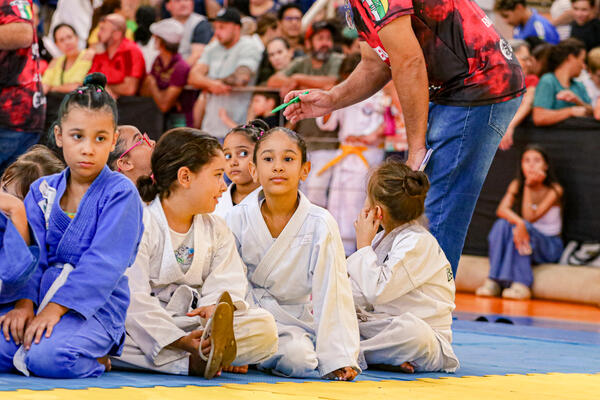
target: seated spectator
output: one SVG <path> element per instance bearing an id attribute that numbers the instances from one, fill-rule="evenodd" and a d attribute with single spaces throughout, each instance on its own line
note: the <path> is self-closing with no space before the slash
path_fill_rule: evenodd
<path id="1" fill-rule="evenodd" d="M 152 97 L 161 112 L 165 114 L 166 126 L 167 130 L 171 128 L 189 126 L 193 125 L 193 117 L 192 110 L 197 93 L 183 89 L 187 83 L 190 67 L 178 52 L 178 46 L 183 34 L 183 25 L 174 19 L 166 19 L 150 25 L 150 30 L 154 36 L 159 55 L 155 60 L 150 73 L 144 79 L 140 92 L 142 96 Z"/>
<path id="2" fill-rule="evenodd" d="M 548 72 L 548 68 L 547 63 L 548 57 L 551 51 L 554 46 L 548 43 L 543 43 L 535 46 L 531 45 L 533 58 L 532 61 L 532 71 L 538 78 L 542 76 Z"/>
<path id="3" fill-rule="evenodd" d="M 280 6 L 276 1 L 272 0 L 249 0 L 249 13 L 248 15 L 253 17 L 258 18 L 268 13 L 275 13 L 279 10 Z"/>
<path id="4" fill-rule="evenodd" d="M 544 17 L 539 14 L 536 10 L 526 6 L 526 0 L 496 0 L 495 9 L 508 24 L 514 27 L 513 35 L 515 39 L 525 39 L 531 36 L 535 36 L 551 44 L 557 44 L 560 39 L 555 27 Z"/>
<path id="5" fill-rule="evenodd" d="M 499 146 L 500 150 L 507 150 L 512 146 L 513 142 L 514 129 L 521 124 L 524 119 L 531 113 L 535 94 L 535 88 L 539 81 L 539 77 L 533 73 L 533 58 L 529 50 L 529 46 L 526 41 L 516 39 L 509 42 L 518 61 L 523 69 L 525 77 L 526 92 L 518 109 L 508 127 Z"/>
<path id="6" fill-rule="evenodd" d="M 142 134 L 137 127 L 130 125 L 122 125 L 118 127 L 119 134 L 114 150 L 109 154 L 108 165 L 111 169 L 122 173 L 135 184 L 140 176 L 150 176 L 152 172 L 151 169 L 151 157 L 155 145 L 155 141 L 150 139 L 146 133 Z"/>
<path id="7" fill-rule="evenodd" d="M 166 3 L 166 9 L 171 13 L 172 19 L 176 20 L 182 24 L 184 28 L 182 39 L 180 42 L 178 51 L 190 66 L 194 66 L 202 55 L 205 47 L 209 42 L 213 35 L 213 29 L 208 19 L 204 16 L 193 12 L 194 8 L 194 0 L 168 0 Z"/>
<path id="8" fill-rule="evenodd" d="M 303 14 L 299 4 L 294 3 L 290 3 L 283 6 L 279 9 L 278 16 L 280 33 L 288 42 L 295 53 L 295 57 L 303 54 L 302 31 L 302 18 Z"/>
<path id="9" fill-rule="evenodd" d="M 156 11 L 154 7 L 148 6 L 140 6 L 136 12 L 136 22 L 138 26 L 134 34 L 134 40 L 142 52 L 144 59 L 147 73 L 150 73 L 153 64 L 159 53 L 152 34 L 149 29 L 150 25 L 156 22 Z"/>
<path id="10" fill-rule="evenodd" d="M 93 21 L 94 10 L 93 1 L 71 0 L 61 0 L 56 3 L 56 8 L 52 14 L 51 20 L 48 33 L 42 40 L 46 49 L 54 57 L 59 57 L 61 53 L 51 36 L 55 31 L 56 27 L 61 24 L 67 24 L 73 27 L 77 34 L 78 40 L 78 48 L 83 49 L 87 47 L 87 42 L 91 29 L 97 25 L 98 17 L 96 21 Z M 114 11 L 109 11 L 102 15 L 108 14 Z M 109 2 L 105 0 L 104 3 Z"/>
<path id="11" fill-rule="evenodd" d="M 278 106 L 280 102 L 280 98 L 278 94 L 274 92 L 264 91 L 258 91 L 253 94 L 247 116 L 247 121 L 251 121 L 257 119 L 264 121 L 270 129 L 280 125 L 279 120 L 279 113 L 273 114 L 271 112 L 274 108 Z M 238 126 L 228 115 L 225 109 L 221 108 L 219 111 L 219 116 L 225 125 L 232 129 Z"/>
<path id="12" fill-rule="evenodd" d="M 356 30 L 345 27 L 342 31 L 342 36 L 341 45 L 342 51 L 345 56 L 355 53 L 360 53 L 360 42 L 358 38 L 358 34 Z"/>
<path id="13" fill-rule="evenodd" d="M 257 80 L 261 85 L 266 83 L 271 76 L 286 69 L 292 61 L 293 55 L 293 51 L 285 38 L 281 37 L 277 37 L 268 42 L 266 49 L 266 62 L 263 68 L 259 71 L 259 75 Z"/>
<path id="14" fill-rule="evenodd" d="M 54 28 L 53 37 L 55 43 L 63 55 L 53 59 L 46 70 L 43 75 L 42 81 L 45 93 L 52 92 L 68 93 L 81 85 L 91 66 L 94 55 L 94 51 L 90 49 L 80 51 L 78 47 L 78 38 L 74 28 L 67 24 L 59 24 Z"/>
<path id="15" fill-rule="evenodd" d="M 145 64 L 142 52 L 136 44 L 125 37 L 126 25 L 125 18 L 118 14 L 110 14 L 100 22 L 98 35 L 99 41 L 103 48 L 104 52 L 98 53 L 94 56 L 92 66 L 89 72 L 100 72 L 106 75 L 107 81 L 107 85 L 106 89 L 113 97 L 117 98 L 121 96 L 132 96 L 137 93 L 141 80 L 145 73 Z"/>
<path id="16" fill-rule="evenodd" d="M 273 14 L 265 14 L 257 19 L 257 24 L 256 33 L 260 38 L 263 44 L 266 48 L 268 42 L 270 41 L 278 35 L 278 24 L 277 17 Z"/>
<path id="17" fill-rule="evenodd" d="M 209 93 L 206 100 L 205 117 L 202 121 L 202 129 L 222 140 L 229 129 L 218 116 L 219 109 L 224 108 L 236 124 L 242 124 L 245 120 L 252 93 L 241 90 L 232 92 L 233 87 L 240 88 L 254 84 L 262 51 L 251 37 L 241 35 L 241 15 L 236 9 L 228 8 L 220 10 L 214 21 L 215 36 L 217 40 L 210 43 L 206 48 L 200 60 L 190 71 L 188 83 L 193 86 Z"/>
<path id="18" fill-rule="evenodd" d="M 100 6 L 94 9 L 92 20 L 92 28 L 89 34 L 88 40 L 87 42 L 89 46 L 95 46 L 99 41 L 98 35 L 100 28 L 100 24 L 104 19 L 107 16 L 111 14 L 119 14 L 124 18 L 126 27 L 125 37 L 130 40 L 134 40 L 135 21 L 131 21 L 129 14 L 130 5 L 128 5 L 123 9 L 123 0 L 103 0 Z"/>
<path id="19" fill-rule="evenodd" d="M 533 107 L 533 121 L 535 125 L 540 126 L 552 125 L 561 122 L 570 117 L 581 117 L 592 114 L 592 109 L 588 95 L 583 84 L 575 80 L 581 73 L 585 65 L 585 49 L 583 43 L 575 39 L 568 39 L 553 47 L 549 55 L 548 62 L 549 72 L 542 76 L 536 88 Z"/>
<path id="20" fill-rule="evenodd" d="M 594 6 L 594 0 L 572 0 L 573 14 L 574 20 L 571 24 L 571 37 L 581 40 L 585 45 L 586 50 L 588 51 L 600 45 L 600 20 L 596 16 L 597 11 Z"/>
<path id="21" fill-rule="evenodd" d="M 587 57 L 587 71 L 583 71 L 578 79 L 584 86 L 594 108 L 594 116 L 596 119 L 600 119 L 600 103 L 598 100 L 600 97 L 600 47 L 591 50 Z"/>
<path id="22" fill-rule="evenodd" d="M 478 296 L 500 296 L 512 299 L 527 299 L 531 297 L 531 288 L 533 281 L 532 264 L 558 262 L 564 246 L 561 239 L 562 221 L 561 199 L 564 191 L 555 176 L 546 153 L 537 146 L 528 146 L 521 158 L 520 170 L 516 178 L 511 183 L 497 210 L 498 219 L 488 235 L 489 247 L 490 275 L 483 285 L 475 291 Z"/>

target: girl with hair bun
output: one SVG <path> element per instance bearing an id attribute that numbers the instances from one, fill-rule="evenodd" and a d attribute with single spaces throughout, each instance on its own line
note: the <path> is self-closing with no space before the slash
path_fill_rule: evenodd
<path id="1" fill-rule="evenodd" d="M 226 174 L 232 182 L 219 200 L 214 214 L 225 217 L 228 211 L 239 203 L 249 194 L 258 188 L 260 184 L 254 180 L 250 173 L 249 164 L 251 163 L 255 145 L 263 134 L 269 129 L 268 125 L 263 120 L 253 120 L 244 125 L 240 125 L 234 128 L 225 136 L 223 148 L 227 163 L 225 169 Z"/>
<path id="2" fill-rule="evenodd" d="M 133 263 L 142 234 L 142 205 L 134 185 L 121 174 L 112 171 L 105 165 L 116 141 L 117 113 L 115 101 L 105 90 L 106 79 L 103 74 L 95 73 L 85 77 L 84 85 L 67 94 L 60 105 L 57 121 L 52 126 L 57 145 L 62 151 L 67 167 L 63 172 L 40 178 L 32 184 L 24 202 L 30 229 L 39 244 L 39 261 L 30 279 L 21 289 L 11 291 L 10 303 L 0 307 L 3 323 L 12 325 L 10 341 L 0 340 L 0 372 L 10 372 L 15 367 L 23 373 L 49 378 L 81 378 L 98 376 L 110 368 L 108 356 L 119 354 L 125 335 L 125 316 L 129 302 L 129 289 L 124 272 Z"/>
<path id="3" fill-rule="evenodd" d="M 418 371 L 437 371 L 454 372 L 460 364 L 452 348 L 451 313 L 454 308 L 455 288 L 451 267 L 437 241 L 417 220 L 424 213 L 424 201 L 430 185 L 425 173 L 413 170 L 399 161 L 386 161 L 373 172 L 368 183 L 368 195 L 365 205 L 356 222 L 357 252 L 348 258 L 348 271 L 352 282 L 361 338 L 361 350 L 369 367 L 411 373 Z M 377 234 L 380 225 L 384 229 Z"/>
<path id="4" fill-rule="evenodd" d="M 273 317 L 264 310 L 249 307 L 245 300 L 248 284 L 243 263 L 237 251 L 234 237 L 222 218 L 212 215 L 219 198 L 226 188 L 223 178 L 226 162 L 221 146 L 216 138 L 192 128 L 176 128 L 166 132 L 156 144 L 151 159 L 152 176 L 140 177 L 137 182 L 142 199 L 150 203 L 144 210 L 144 233 L 134 265 L 127 273 L 132 296 L 126 322 L 128 336 L 122 356 L 114 362 L 129 368 L 143 369 L 181 375 L 199 375 L 209 379 L 215 376 L 221 368 L 231 372 L 246 372 L 248 364 L 259 363 L 272 355 L 277 347 L 277 329 Z"/>

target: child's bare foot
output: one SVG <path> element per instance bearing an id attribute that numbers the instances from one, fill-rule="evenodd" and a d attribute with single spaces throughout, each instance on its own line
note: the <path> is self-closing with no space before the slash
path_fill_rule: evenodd
<path id="1" fill-rule="evenodd" d="M 112 367 L 110 359 L 108 355 L 105 356 L 97 359 L 97 360 L 100 364 L 104 365 L 105 369 L 105 372 L 109 372 L 110 371 Z"/>
<path id="2" fill-rule="evenodd" d="M 402 372 L 410 374 L 413 374 L 415 370 L 414 371 L 414 366 L 409 362 L 404 362 L 399 367 Z"/>
<path id="3" fill-rule="evenodd" d="M 409 362 L 405 362 L 400 365 L 378 364 L 369 364 L 369 368 L 377 369 L 385 371 L 398 372 L 406 373 L 411 374 L 415 372 L 414 366 Z"/>
<path id="4" fill-rule="evenodd" d="M 336 370 L 330 373 L 326 376 L 326 379 L 329 379 L 343 381 L 351 381 L 359 374 L 351 367 L 344 367 Z"/>
<path id="5" fill-rule="evenodd" d="M 230 366 L 224 367 L 222 369 L 223 372 L 235 373 L 240 374 L 247 374 L 248 370 L 248 365 L 239 366 L 235 366 L 231 365 Z"/>

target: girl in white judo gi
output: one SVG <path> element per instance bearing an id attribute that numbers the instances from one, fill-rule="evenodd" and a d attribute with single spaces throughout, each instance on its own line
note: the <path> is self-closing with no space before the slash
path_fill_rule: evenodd
<path id="1" fill-rule="evenodd" d="M 243 263 L 238 254 L 233 236 L 223 219 L 212 214 L 220 196 L 226 189 L 223 178 L 226 161 L 220 144 L 215 138 L 192 128 L 176 128 L 164 134 L 156 145 L 151 160 L 153 176 L 138 178 L 138 188 L 143 200 L 150 203 L 144 209 L 143 218 L 145 229 L 135 263 L 128 272 L 131 300 L 126 320 L 127 335 L 122 356 L 113 362 L 115 366 L 159 371 L 172 374 L 213 376 L 222 368 L 232 364 L 239 367 L 227 369 L 233 372 L 247 372 L 247 365 L 261 362 L 273 355 L 277 347 L 277 331 L 273 317 L 265 310 L 249 307 L 244 300 L 248 284 Z M 231 295 L 222 295 L 226 290 Z"/>
<path id="2" fill-rule="evenodd" d="M 450 265 L 435 238 L 416 221 L 424 212 L 424 200 L 429 187 L 427 176 L 422 172 L 413 171 L 403 163 L 396 161 L 387 161 L 374 171 L 369 180 L 366 206 L 356 221 L 357 251 L 348 258 L 348 271 L 352 281 L 361 337 L 361 350 L 369 366 L 411 373 L 415 371 L 439 371 L 454 372 L 460 365 L 452 349 L 451 313 L 454 308 L 455 286 Z M 377 233 L 380 224 L 384 230 Z"/>
<path id="3" fill-rule="evenodd" d="M 294 132 L 284 128 L 274 128 L 264 134 L 255 146 L 251 171 L 262 186 L 229 212 L 227 221 L 235 235 L 240 253 L 247 267 L 251 286 L 248 299 L 271 312 L 276 319 L 279 336 L 279 349 L 274 356 L 260 364 L 260 368 L 269 370 L 276 374 L 294 377 L 322 377 L 330 379 L 352 380 L 360 371 L 357 361 L 359 349 L 359 336 L 350 283 L 348 279 L 344 251 L 337 225 L 329 212 L 312 204 L 298 189 L 299 182 L 307 177 L 311 166 L 306 157 L 306 146 L 302 138 Z"/>
<path id="4" fill-rule="evenodd" d="M 250 173 L 248 165 L 251 161 L 255 145 L 258 140 L 269 128 L 267 124 L 261 120 L 253 120 L 244 125 L 240 125 L 232 129 L 225 137 L 223 147 L 225 157 L 227 161 L 225 169 L 226 175 L 232 182 L 220 198 L 215 210 L 215 214 L 224 218 L 229 210 L 239 203 L 249 194 L 260 186 L 258 182 L 254 181 Z"/>

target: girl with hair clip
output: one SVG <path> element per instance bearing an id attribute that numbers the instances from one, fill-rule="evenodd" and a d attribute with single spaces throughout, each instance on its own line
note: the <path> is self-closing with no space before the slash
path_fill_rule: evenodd
<path id="1" fill-rule="evenodd" d="M 522 155 L 518 175 L 511 183 L 497 210 L 498 218 L 488 235 L 489 247 L 490 271 L 489 277 L 481 287 L 476 290 L 478 296 L 500 296 L 518 300 L 530 298 L 533 281 L 532 264 L 551 263 L 559 260 L 563 250 L 563 244 L 560 236 L 562 228 L 562 212 L 561 201 L 564 191 L 555 176 L 547 154 L 542 148 L 536 145 L 528 145 Z"/>
<path id="2" fill-rule="evenodd" d="M 455 294 L 455 286 L 450 265 L 435 238 L 417 221 L 424 211 L 424 202 L 430 184 L 424 172 L 413 171 L 403 163 L 389 160 L 385 162 L 374 171 L 368 181 L 368 195 L 365 205 L 356 222 L 357 252 L 348 258 L 348 271 L 352 282 L 361 338 L 361 350 L 369 367 L 411 373 L 418 371 L 437 371 L 454 372 L 460 364 L 451 347 L 452 337 L 451 325 Z M 384 229 L 377 234 L 380 225 Z"/>
<path id="3" fill-rule="evenodd" d="M 226 189 L 223 178 L 226 162 L 221 146 L 216 138 L 192 128 L 175 128 L 165 133 L 157 143 L 151 158 L 152 178 L 147 176 L 138 179 L 138 189 L 143 200 L 150 203 L 144 210 L 144 233 L 134 265 L 127 273 L 131 292 L 131 301 L 126 321 L 127 334 L 123 354 L 114 364 L 120 366 L 183 375 L 199 375 L 209 379 L 215 376 L 222 367 L 231 372 L 246 372 L 248 364 L 260 363 L 270 357 L 277 349 L 277 329 L 272 316 L 264 310 L 249 307 L 244 300 L 248 285 L 243 264 L 236 249 L 234 237 L 222 219 L 212 214 L 220 196 Z"/>
<path id="4" fill-rule="evenodd" d="M 39 257 L 39 247 L 36 239 L 32 234 L 28 225 L 23 200 L 33 182 L 42 176 L 60 172 L 64 169 L 64 165 L 49 149 L 42 145 L 35 145 L 6 168 L 0 179 L 1 190 L 0 195 L 0 304 L 13 303 L 12 296 L 28 279 L 36 268 Z M 24 314 L 19 318 L 13 318 L 7 313 L 0 317 L 0 331 L 5 327 L 5 339 L 10 340 L 9 332 L 13 329 L 22 332 L 21 324 L 25 324 Z M 16 314 L 22 314 L 19 306 L 17 311 L 8 313 Z"/>
<path id="5" fill-rule="evenodd" d="M 254 180 L 250 173 L 249 166 L 255 146 L 260 137 L 269 129 L 267 124 L 261 120 L 253 120 L 244 125 L 240 125 L 234 128 L 225 136 L 223 149 L 226 161 L 225 173 L 232 182 L 220 198 L 214 213 L 224 218 L 229 210 L 238 204 L 261 185 Z"/>
<path id="6" fill-rule="evenodd" d="M 258 366 L 275 374 L 291 377 L 322 377 L 326 379 L 351 380 L 361 371 L 357 363 L 359 344 L 358 326 L 353 307 L 351 286 L 347 276 L 345 255 L 337 224 L 329 212 L 312 204 L 298 189 L 299 182 L 305 180 L 310 170 L 310 164 L 307 160 L 305 142 L 298 134 L 288 129 L 279 127 L 271 129 L 262 136 L 255 146 L 250 170 L 253 178 L 261 184 L 263 190 L 256 190 L 228 213 L 227 220 L 236 238 L 239 252 L 246 266 L 251 286 L 248 299 L 273 314 L 277 323 L 279 338 L 279 347 L 275 355 Z"/>
<path id="7" fill-rule="evenodd" d="M 120 353 L 125 331 L 125 316 L 129 300 L 129 292 L 124 272 L 133 263 L 142 233 L 142 205 L 134 186 L 122 175 L 111 171 L 106 165 L 107 159 L 116 142 L 117 110 L 115 101 L 104 89 L 106 82 L 104 75 L 97 73 L 86 76 L 83 86 L 68 94 L 61 103 L 57 119 L 52 128 L 58 146 L 62 149 L 67 168 L 61 173 L 41 178 L 33 183 L 24 201 L 31 230 L 39 242 L 40 256 L 38 265 L 31 278 L 14 299 L 25 301 L 23 309 L 28 321 L 24 333 L 21 327 L 13 333 L 10 341 L 0 341 L 0 371 L 9 372 L 13 366 L 23 373 L 52 378 L 80 378 L 98 376 L 111 367 L 107 356 Z M 38 305 L 37 314 L 33 317 L 34 305 Z"/>

